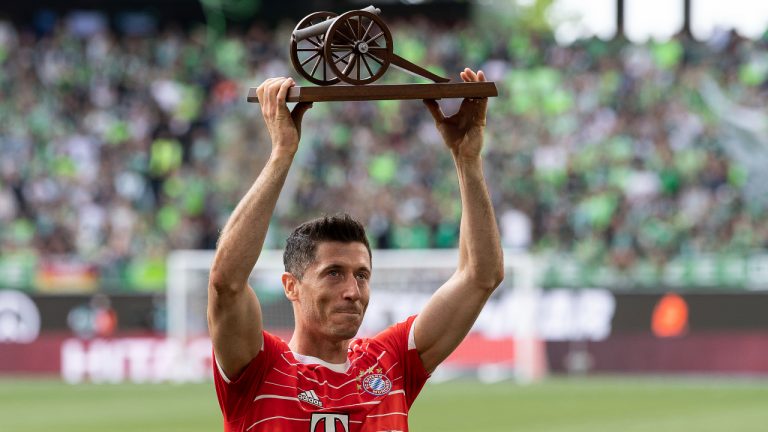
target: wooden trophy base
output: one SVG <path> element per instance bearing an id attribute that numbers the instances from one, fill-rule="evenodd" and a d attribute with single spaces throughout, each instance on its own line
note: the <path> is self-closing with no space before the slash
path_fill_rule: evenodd
<path id="1" fill-rule="evenodd" d="M 342 85 L 293 87 L 289 89 L 287 102 L 355 101 L 378 100 L 436 99 L 449 98 L 482 98 L 499 96 L 494 82 L 463 82 L 461 83 L 404 84 L 394 85 Z M 258 103 L 256 88 L 250 88 L 247 102 Z"/>

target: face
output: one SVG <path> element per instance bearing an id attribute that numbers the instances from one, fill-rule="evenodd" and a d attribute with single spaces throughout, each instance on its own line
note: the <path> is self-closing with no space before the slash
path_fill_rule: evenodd
<path id="1" fill-rule="evenodd" d="M 297 324 L 306 330 L 319 333 L 323 336 L 336 340 L 345 340 L 355 337 L 361 324 L 369 299 L 369 282 L 371 274 L 371 264 L 368 251 L 364 244 L 357 242 L 346 243 L 338 242 L 320 242 L 317 248 L 314 262 L 308 266 L 301 281 L 288 274 L 284 274 L 283 278 L 287 296 L 294 302 Z"/>

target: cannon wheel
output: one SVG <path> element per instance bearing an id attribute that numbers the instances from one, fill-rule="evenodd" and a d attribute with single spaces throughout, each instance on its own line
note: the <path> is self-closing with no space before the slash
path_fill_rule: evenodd
<path id="1" fill-rule="evenodd" d="M 356 85 L 368 84 L 377 80 L 384 74 L 390 64 L 393 53 L 392 36 L 387 26 L 377 15 L 361 10 L 355 10 L 340 15 L 326 32 L 324 52 L 331 72 L 345 82 Z"/>
<path id="2" fill-rule="evenodd" d="M 323 34 L 298 41 L 292 39 L 290 49 L 290 55 L 291 61 L 296 71 L 309 81 L 318 85 L 330 85 L 338 83 L 340 80 L 336 74 L 332 73 L 328 66 L 324 52 L 324 44 L 325 34 Z M 302 19 L 297 25 L 294 31 L 320 23 L 337 16 L 337 14 L 330 12 L 315 12 Z"/>

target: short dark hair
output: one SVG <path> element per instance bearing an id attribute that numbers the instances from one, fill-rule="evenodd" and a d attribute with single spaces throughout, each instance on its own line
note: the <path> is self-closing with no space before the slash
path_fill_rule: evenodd
<path id="1" fill-rule="evenodd" d="M 369 255 L 369 259 L 372 259 L 370 246 L 363 225 L 346 213 L 329 216 L 325 216 L 308 221 L 298 226 L 287 239 L 287 244 L 283 256 L 285 270 L 301 280 L 308 266 L 314 262 L 318 243 L 325 241 L 332 241 L 348 243 L 359 242 L 365 245 Z"/>

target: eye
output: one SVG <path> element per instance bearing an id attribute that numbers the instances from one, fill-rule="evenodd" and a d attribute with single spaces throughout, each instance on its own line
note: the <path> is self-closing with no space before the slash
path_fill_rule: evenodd
<path id="1" fill-rule="evenodd" d="M 357 279 L 363 280 L 367 280 L 369 279 L 369 275 L 366 273 L 358 273 L 356 276 Z"/>
<path id="2" fill-rule="evenodd" d="M 336 270 L 330 270 L 328 273 L 329 276 L 334 277 L 339 277 L 341 275 L 340 271 Z"/>

